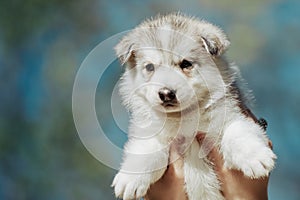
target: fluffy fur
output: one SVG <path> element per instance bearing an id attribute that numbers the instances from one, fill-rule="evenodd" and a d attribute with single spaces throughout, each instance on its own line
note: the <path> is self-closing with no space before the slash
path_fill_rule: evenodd
<path id="1" fill-rule="evenodd" d="M 113 182 L 116 196 L 125 199 L 136 199 L 144 196 L 152 183 L 156 182 L 164 173 L 169 163 L 173 161 L 169 159 L 170 151 L 178 151 L 184 160 L 184 168 L 185 184 L 187 195 L 190 200 L 217 200 L 224 199 L 220 192 L 220 184 L 210 164 L 205 157 L 213 145 L 217 145 L 222 153 L 226 167 L 240 170 L 247 176 L 254 178 L 267 176 L 274 166 L 275 155 L 268 146 L 268 140 L 263 129 L 257 124 L 257 120 L 245 106 L 246 95 L 242 95 L 238 86 L 240 78 L 238 70 L 235 66 L 228 64 L 223 55 L 230 43 L 223 31 L 219 28 L 205 21 L 184 16 L 180 14 L 171 14 L 146 21 L 133 30 L 122 39 L 116 47 L 116 52 L 122 64 L 126 64 L 126 69 L 121 79 L 120 92 L 124 104 L 131 113 L 131 118 L 129 130 L 129 139 L 125 147 L 124 160 L 121 168 Z M 198 131 L 205 133 L 206 148 L 201 148 L 194 138 Z M 168 96 L 163 96 L 160 92 L 173 91 L 172 101 L 164 101 Z M 177 147 L 170 150 L 170 145 L 174 145 Z"/>

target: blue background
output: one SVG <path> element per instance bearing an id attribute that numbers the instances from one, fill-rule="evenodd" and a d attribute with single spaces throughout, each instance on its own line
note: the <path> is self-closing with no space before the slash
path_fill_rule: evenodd
<path id="1" fill-rule="evenodd" d="M 43 1 L 35 0 L 19 1 L 1 0 L 0 5 L 0 199 L 114 199 L 110 184 L 116 171 L 97 161 L 83 146 L 77 134 L 72 117 L 72 90 L 74 79 L 82 61 L 98 43 L 115 34 L 132 28 L 145 19 L 158 13 L 165 13 L 179 11 L 205 19 L 221 26 L 229 36 L 232 44 L 227 54 L 230 59 L 240 66 L 243 75 L 256 97 L 254 113 L 267 119 L 269 123 L 268 134 L 273 142 L 274 150 L 278 156 L 276 169 L 272 172 L 269 187 L 269 195 L 272 200 L 288 199 L 293 200 L 300 199 L 300 105 L 300 1 L 294 0 L 239 1 L 231 0 L 218 1 L 204 0 L 170 1 L 148 0 L 144 1 L 132 0 L 128 1 L 116 0 L 93 0 L 89 1 L 79 0 L 70 1 L 64 0 L 53 0 Z M 114 61 L 101 79 L 97 92 L 97 112 L 99 120 L 108 136 L 115 144 L 121 147 L 126 139 L 125 135 L 116 125 L 111 115 L 110 106 L 110 98 L 112 90 L 122 71 L 118 63 Z"/>

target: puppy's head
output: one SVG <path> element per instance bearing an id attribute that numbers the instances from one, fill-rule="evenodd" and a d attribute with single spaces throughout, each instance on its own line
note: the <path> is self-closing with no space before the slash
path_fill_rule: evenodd
<path id="1" fill-rule="evenodd" d="M 126 35 L 115 48 L 117 54 L 122 64 L 126 64 L 126 69 L 122 79 L 120 90 L 125 104 L 131 107 L 136 107 L 146 105 L 164 112 L 178 112 L 188 108 L 197 103 L 206 101 L 209 99 L 224 93 L 224 87 L 223 76 L 219 69 L 219 65 L 222 55 L 226 50 L 230 43 L 221 29 L 207 22 L 188 17 L 178 14 L 173 14 L 165 16 L 159 16 L 155 19 L 146 21 Z"/>

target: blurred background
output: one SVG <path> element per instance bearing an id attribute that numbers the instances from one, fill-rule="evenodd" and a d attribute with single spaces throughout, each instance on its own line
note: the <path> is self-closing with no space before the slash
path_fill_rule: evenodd
<path id="1" fill-rule="evenodd" d="M 206 19 L 222 27 L 229 36 L 232 44 L 227 57 L 241 67 L 242 73 L 256 97 L 254 113 L 267 119 L 269 123 L 268 134 L 273 142 L 274 150 L 278 156 L 276 169 L 272 172 L 269 187 L 269 195 L 271 200 L 300 200 L 300 105 L 300 0 L 259 0 L 245 1 L 225 0 L 221 1 L 201 0 L 164 0 L 127 1 L 117 0 L 106 1 L 102 0 L 75 0 L 71 1 L 63 0 L 0 0 L 0 199 L 6 200 L 41 199 L 75 199 L 104 200 L 115 199 L 110 185 L 116 171 L 99 162 L 85 149 L 78 136 L 72 117 L 72 89 L 76 73 L 85 57 L 98 43 L 115 34 L 132 28 L 146 18 L 157 14 L 178 11 Z M 110 103 L 111 91 L 123 70 L 115 60 L 106 71 L 99 84 L 96 98 L 98 119 L 108 137 L 121 148 L 127 136 L 120 130 L 112 118 Z"/>

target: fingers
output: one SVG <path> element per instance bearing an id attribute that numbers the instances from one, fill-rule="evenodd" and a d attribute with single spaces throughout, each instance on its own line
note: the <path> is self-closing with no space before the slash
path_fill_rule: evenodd
<path id="1" fill-rule="evenodd" d="M 222 157 L 218 149 L 214 144 L 209 138 L 205 138 L 205 133 L 201 132 L 198 132 L 196 136 L 196 138 L 201 147 L 206 153 L 207 154 L 206 156 L 209 161 L 212 162 L 212 163 L 216 169 L 221 169 L 223 166 L 224 162 Z"/>
<path id="2" fill-rule="evenodd" d="M 205 137 L 205 133 L 201 132 L 199 132 L 196 134 L 196 138 L 200 145 L 201 145 Z"/>
<path id="3" fill-rule="evenodd" d="M 222 155 L 220 154 L 218 149 L 215 146 L 210 152 L 207 157 L 209 161 L 210 160 L 214 165 L 214 168 L 217 170 L 219 170 L 223 168 L 224 163 Z"/>

